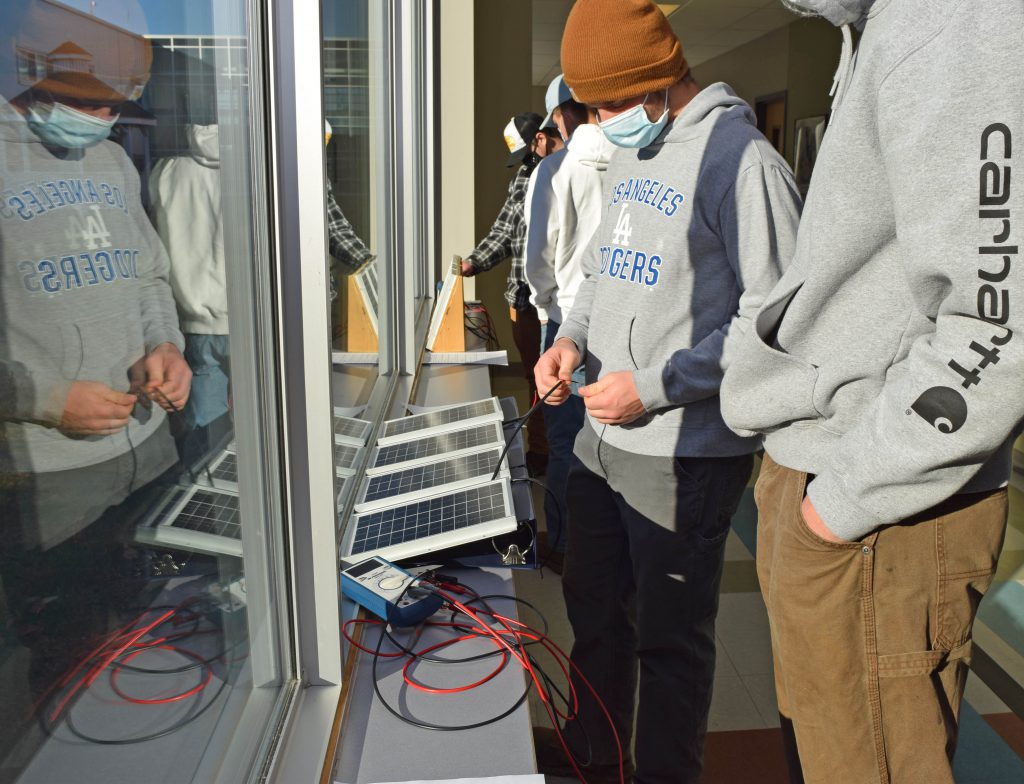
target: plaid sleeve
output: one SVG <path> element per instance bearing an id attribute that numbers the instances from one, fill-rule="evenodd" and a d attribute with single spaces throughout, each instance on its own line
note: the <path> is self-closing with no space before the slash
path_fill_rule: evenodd
<path id="1" fill-rule="evenodd" d="M 342 212 L 333 195 L 332 189 L 328 188 L 327 199 L 328 242 L 329 252 L 332 257 L 342 268 L 343 274 L 350 275 L 359 271 L 374 255 L 365 244 L 357 235 L 351 225 Z"/>
<path id="2" fill-rule="evenodd" d="M 526 189 L 519 193 L 517 187 L 520 178 L 516 176 L 510 184 L 507 198 L 487 235 L 479 243 L 466 259 L 473 267 L 480 271 L 487 271 L 514 254 L 515 235 Z"/>

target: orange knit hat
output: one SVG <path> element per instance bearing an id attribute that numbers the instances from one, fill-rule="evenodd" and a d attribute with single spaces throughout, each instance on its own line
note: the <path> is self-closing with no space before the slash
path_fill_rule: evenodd
<path id="1" fill-rule="evenodd" d="M 614 102 L 665 89 L 687 74 L 688 67 L 679 41 L 662 11 L 650 0 L 577 0 L 567 20 L 561 44 L 561 65 L 565 79 L 577 101 L 590 104 Z"/>

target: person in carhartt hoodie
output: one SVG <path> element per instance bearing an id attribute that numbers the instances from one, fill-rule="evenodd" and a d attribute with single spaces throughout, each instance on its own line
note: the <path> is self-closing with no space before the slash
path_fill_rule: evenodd
<path id="1" fill-rule="evenodd" d="M 207 426 L 228 412 L 230 395 L 230 353 L 221 185 L 219 134 L 217 125 L 188 124 L 185 128 L 187 154 L 161 160 L 154 167 L 149 184 L 150 201 L 156 227 L 170 256 L 170 281 L 186 342 L 184 355 L 193 372 L 192 391 L 183 413 L 187 432 L 181 435 L 185 462 L 199 458 L 206 445 L 202 436 Z"/>
<path id="2" fill-rule="evenodd" d="M 602 209 L 602 177 L 615 146 L 605 138 L 597 123 L 596 112 L 573 100 L 561 74 L 550 83 L 546 97 L 547 114 L 542 127 L 556 127 L 567 145 L 542 159 L 530 178 L 525 201 L 526 236 L 525 273 L 541 325 L 541 353 L 550 348 L 561 325 L 571 310 L 576 292 L 583 279 L 582 257 L 601 219 Z M 562 406 L 544 406 L 543 412 L 549 449 L 546 486 L 553 492 L 544 494 L 546 538 L 542 539 L 541 557 L 544 564 L 560 573 L 567 543 L 565 524 L 565 487 L 575 439 L 583 425 L 585 409 L 581 396 L 573 393 Z M 583 384 L 583 371 L 580 367 L 575 374 L 575 381 Z"/>
<path id="3" fill-rule="evenodd" d="M 1024 282 L 1017 250 L 1024 241 L 1020 157 L 1024 134 L 1024 4 L 1019 0 L 793 0 L 790 4 L 842 26 L 844 44 L 833 112 L 813 173 L 793 264 L 756 315 L 722 387 L 723 414 L 739 435 L 765 434 L 766 455 L 756 490 L 759 504 L 758 570 L 771 624 L 779 709 L 795 731 L 794 775 L 807 782 L 951 784 L 959 711 L 971 648 L 971 630 L 979 600 L 991 582 L 1004 535 L 1012 442 L 1024 415 Z M 850 24 L 863 26 L 857 53 L 853 54 Z"/>
<path id="4" fill-rule="evenodd" d="M 700 88 L 689 74 L 680 43 L 660 9 L 651 0 L 577 0 L 567 20 L 560 53 L 565 79 L 578 101 L 596 107 L 605 137 L 620 146 L 605 171 L 603 217 L 584 260 L 584 279 L 553 345 L 538 362 L 537 388 L 565 383 L 548 401 L 565 403 L 572 371 L 585 360 L 587 423 L 578 436 L 568 483 L 569 543 L 563 576 L 565 599 L 575 638 L 571 659 L 611 713 L 628 780 L 638 659 L 640 667 L 635 753 L 637 782 L 698 782 L 715 664 L 715 622 L 726 535 L 752 469 L 759 438 L 736 436 L 720 418 L 718 391 L 724 369 L 792 252 L 802 202 L 788 165 L 756 128 L 753 112 L 725 83 Z M 581 677 L 576 679 L 578 720 L 565 723 L 565 741 L 578 760 L 591 756 L 586 781 L 620 781 L 616 738 Z M 544 771 L 559 772 L 546 752 L 561 744 L 537 735 Z"/>

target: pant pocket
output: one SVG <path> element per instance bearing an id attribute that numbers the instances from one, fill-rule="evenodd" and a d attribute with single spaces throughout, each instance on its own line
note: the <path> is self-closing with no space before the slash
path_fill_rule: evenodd
<path id="1" fill-rule="evenodd" d="M 935 646 L 946 649 L 952 649 L 970 640 L 974 619 L 981 601 L 991 584 L 1002 547 L 1007 517 L 1007 491 L 1003 489 L 987 495 L 980 495 L 979 500 L 937 519 L 936 540 L 937 558 L 939 570 Z"/>
<path id="2" fill-rule="evenodd" d="M 971 643 L 967 642 L 956 647 L 882 656 L 878 656 L 878 684 L 880 708 L 881 747 L 884 751 L 884 765 L 890 784 L 953 784 L 952 759 L 956 744 L 960 706 L 967 675 Z"/>

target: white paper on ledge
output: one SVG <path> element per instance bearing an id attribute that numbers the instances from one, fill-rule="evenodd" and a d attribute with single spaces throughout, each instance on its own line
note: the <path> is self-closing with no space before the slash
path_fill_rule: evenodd
<path id="1" fill-rule="evenodd" d="M 332 363 L 342 365 L 356 365 L 361 364 L 376 365 L 379 361 L 379 355 L 375 352 L 354 352 L 332 351 Z"/>
<path id="2" fill-rule="evenodd" d="M 453 352 L 425 352 L 423 364 L 447 364 L 468 365 L 479 364 L 508 366 L 507 353 L 504 349 L 495 351 Z"/>
<path id="3" fill-rule="evenodd" d="M 401 782 L 381 782 L 377 784 L 544 784 L 545 780 L 544 776 L 540 774 L 517 775 L 488 777 L 481 777 L 439 780 L 420 780 Z"/>

